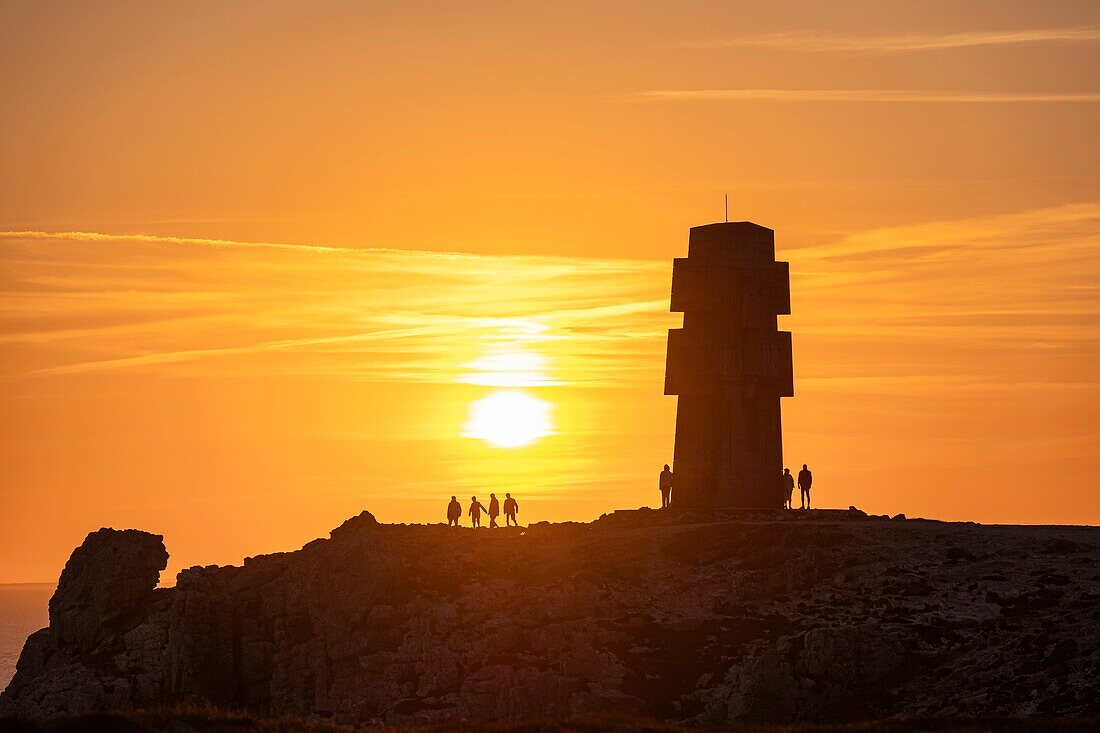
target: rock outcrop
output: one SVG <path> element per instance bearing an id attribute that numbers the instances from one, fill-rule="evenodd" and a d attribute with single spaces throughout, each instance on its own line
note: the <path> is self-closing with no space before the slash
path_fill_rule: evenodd
<path id="1" fill-rule="evenodd" d="M 91 710 L 208 702 L 269 715 L 315 715 L 348 722 L 404 723 L 462 718 L 513 721 L 611 713 L 703 724 L 735 722 L 837 721 L 895 716 L 1100 715 L 1100 529 L 984 526 L 865 516 L 862 512 L 695 512 L 642 510 L 610 514 L 591 524 L 541 524 L 521 529 L 477 530 L 378 524 L 367 511 L 296 552 L 249 558 L 242 567 L 191 568 L 180 573 L 174 588 L 155 588 L 168 557 L 160 537 L 135 530 L 94 532 L 72 553 L 50 605 L 50 626 L 29 637 L 10 685 L 0 698 L 0 715 L 43 719 Z"/>

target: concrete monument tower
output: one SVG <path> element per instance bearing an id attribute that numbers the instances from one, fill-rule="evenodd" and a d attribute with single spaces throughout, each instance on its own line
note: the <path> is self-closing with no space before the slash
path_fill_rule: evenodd
<path id="1" fill-rule="evenodd" d="M 749 222 L 726 222 L 691 228 L 687 258 L 674 259 L 670 310 L 684 313 L 683 328 L 669 331 L 664 394 L 678 395 L 672 503 L 673 507 L 781 507 L 782 439 L 780 397 L 793 396 L 793 370 L 791 333 L 777 330 L 777 316 L 790 313 L 789 264 L 775 261 L 774 231 Z"/>

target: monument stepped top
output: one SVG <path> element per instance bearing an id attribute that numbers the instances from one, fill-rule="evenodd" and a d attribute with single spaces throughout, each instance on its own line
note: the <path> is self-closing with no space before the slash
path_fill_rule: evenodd
<path id="1" fill-rule="evenodd" d="M 761 230 L 769 232 L 774 232 L 771 229 L 749 221 L 740 221 L 732 222 L 728 221 L 726 222 L 719 222 L 703 225 L 699 225 L 689 228 L 693 232 L 710 229 L 731 231 L 740 230 L 744 230 L 748 231 L 755 230 Z"/>
<path id="2" fill-rule="evenodd" d="M 723 222 L 698 226 L 690 228 L 688 254 L 691 259 L 706 259 L 717 258 L 728 259 L 732 256 L 742 260 L 747 254 L 754 259 L 774 260 L 775 255 L 774 242 L 774 231 L 752 222 Z"/>

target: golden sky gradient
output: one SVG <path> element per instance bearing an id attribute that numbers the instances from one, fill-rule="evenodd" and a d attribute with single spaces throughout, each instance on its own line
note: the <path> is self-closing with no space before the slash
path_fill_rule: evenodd
<path id="1" fill-rule="evenodd" d="M 671 459 L 675 398 L 662 396 L 665 336 L 682 316 L 667 312 L 672 257 L 686 254 L 687 227 L 719 220 L 728 190 L 732 216 L 775 228 L 779 258 L 791 261 L 793 314 L 780 323 L 794 334 L 796 397 L 784 400 L 785 463 L 812 465 L 820 505 L 978 521 L 1100 523 L 1100 495 L 1090 478 L 1100 451 L 1100 114 L 1100 13 L 1094 3 L 339 3 L 83 4 L 25 2 L 0 5 L 0 435 L 0 582 L 52 580 L 87 530 L 131 525 L 167 535 L 170 570 L 300 546 L 366 507 L 384 521 L 441 521 L 448 497 L 511 491 L 521 500 L 520 521 L 590 519 L 614 508 L 654 504 L 657 471 Z M 472 405 L 503 391 L 541 411 L 547 422 L 528 446 L 504 448 L 480 439 Z"/>

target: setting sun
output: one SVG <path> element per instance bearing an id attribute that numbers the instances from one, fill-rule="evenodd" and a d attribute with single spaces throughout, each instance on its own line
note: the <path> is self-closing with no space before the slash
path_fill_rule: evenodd
<path id="1" fill-rule="evenodd" d="M 496 391 L 471 404 L 469 421 L 463 426 L 463 436 L 483 440 L 497 447 L 514 448 L 528 445 L 543 437 L 554 433 L 550 415 L 552 404 L 520 390 L 509 389 Z"/>

